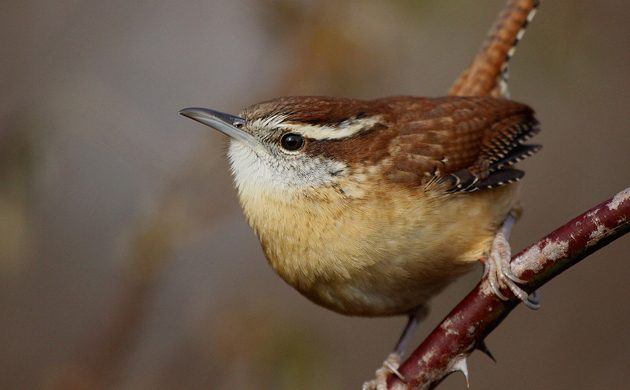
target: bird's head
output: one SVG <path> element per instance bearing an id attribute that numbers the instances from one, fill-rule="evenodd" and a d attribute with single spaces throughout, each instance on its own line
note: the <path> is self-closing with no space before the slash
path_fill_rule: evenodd
<path id="1" fill-rule="evenodd" d="M 229 156 L 238 191 L 253 187 L 278 191 L 299 191 L 322 187 L 334 186 L 341 180 L 355 172 L 357 163 L 364 169 L 374 155 L 374 137 L 364 136 L 383 127 L 383 113 L 370 106 L 371 102 L 338 98 L 312 97 L 285 97 L 250 106 L 236 116 L 202 108 L 189 108 L 181 110 L 181 114 L 213 128 L 231 137 Z"/>

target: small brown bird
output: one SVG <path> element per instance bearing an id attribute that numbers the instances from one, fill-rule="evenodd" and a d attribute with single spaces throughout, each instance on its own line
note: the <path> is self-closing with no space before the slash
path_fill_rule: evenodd
<path id="1" fill-rule="evenodd" d="M 518 181 L 525 173 L 512 167 L 515 163 L 539 150 L 539 145 L 527 145 L 523 142 L 540 131 L 533 110 L 524 104 L 494 97 L 390 97 L 370 101 L 325 97 L 285 97 L 251 106 L 235 116 L 201 108 L 186 108 L 179 113 L 230 135 L 229 157 L 240 201 L 248 221 L 257 234 L 269 263 L 282 278 L 313 302 L 343 314 L 361 316 L 386 316 L 417 313 L 430 298 L 481 259 L 485 261 L 487 272 L 495 289 L 507 285 L 525 301 L 528 296 L 519 289 L 509 270 L 509 259 L 492 260 L 489 255 L 495 236 L 515 205 Z"/>
<path id="2" fill-rule="evenodd" d="M 396 369 L 411 331 L 425 313 L 428 300 L 481 259 L 490 290 L 501 299 L 508 299 L 501 291 L 506 288 L 532 309 L 538 305 L 535 295 L 530 296 L 517 285 L 522 282 L 511 273 L 508 238 L 517 208 L 517 182 L 525 175 L 513 165 L 538 151 L 541 146 L 524 143 L 540 130 L 531 107 L 507 99 L 507 65 L 540 1 L 508 1 L 471 66 L 467 68 L 451 90 L 451 96 L 438 98 L 390 97 L 370 101 L 327 97 L 284 97 L 251 106 L 235 116 L 203 108 L 186 108 L 179 113 L 216 129 L 231 137 L 229 157 L 241 205 L 272 267 L 287 282 L 312 301 L 344 315 L 383 316 L 407 314 L 410 319 L 395 349 L 377 372 L 376 381 L 364 383 L 364 389 L 386 388 L 386 378 L 391 372 L 404 379 Z"/>

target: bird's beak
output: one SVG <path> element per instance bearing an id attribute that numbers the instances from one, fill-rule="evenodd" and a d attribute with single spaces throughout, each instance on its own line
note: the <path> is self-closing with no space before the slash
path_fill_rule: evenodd
<path id="1" fill-rule="evenodd" d="M 232 115 L 204 108 L 186 108 L 179 111 L 180 114 L 217 130 L 236 140 L 240 141 L 255 149 L 260 147 L 260 143 L 254 136 L 240 128 L 245 125 L 246 120 L 237 116 Z"/>

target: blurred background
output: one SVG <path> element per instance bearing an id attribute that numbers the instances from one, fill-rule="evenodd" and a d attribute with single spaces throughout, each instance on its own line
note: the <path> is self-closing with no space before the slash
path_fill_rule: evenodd
<path id="1" fill-rule="evenodd" d="M 504 1 L 422 0 L 366 1 L 215 0 L 165 1 L 23 1 L 0 4 L 0 41 L 4 51 L 0 64 L 0 389 L 353 389 L 371 377 L 398 337 L 405 318 L 348 318 L 315 306 L 282 282 L 266 263 L 258 243 L 240 212 L 225 156 L 225 138 L 177 114 L 182 107 L 202 106 L 235 113 L 247 105 L 276 96 L 318 94 L 365 98 L 402 94 L 442 96 L 473 56 Z M 616 1 L 558 0 L 545 2 L 511 63 L 512 98 L 533 105 L 544 128 L 537 141 L 546 149 L 521 165 L 528 171 L 522 193 L 525 214 L 513 233 L 513 250 L 518 250 L 630 184 L 629 79 L 630 3 Z M 472 389 L 621 389 L 630 381 L 629 237 L 621 238 L 542 288 L 542 309 L 535 313 L 520 307 L 486 340 L 498 363 L 476 352 L 469 362 Z M 434 300 L 431 316 L 420 327 L 418 342 L 474 286 L 481 273 L 478 269 Z M 461 375 L 450 376 L 440 389 L 463 389 L 466 383 Z"/>

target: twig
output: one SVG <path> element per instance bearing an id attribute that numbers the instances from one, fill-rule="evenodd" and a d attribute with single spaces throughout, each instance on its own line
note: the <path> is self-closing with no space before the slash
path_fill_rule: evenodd
<path id="1" fill-rule="evenodd" d="M 467 356 L 476 349 L 484 349 L 483 340 L 510 312 L 520 302 L 516 300 L 503 301 L 491 292 L 490 287 L 484 278 L 447 316 L 399 368 L 400 373 L 406 378 L 406 383 L 395 377 L 389 378 L 388 389 L 429 389 L 434 387 L 451 372 L 464 370 Z M 630 231 L 630 187 L 610 199 L 596 206 L 557 229 L 512 258 L 512 269 L 516 275 L 527 282 L 522 287 L 530 293 L 587 256 Z M 513 297 L 507 289 L 504 294 Z"/>
<path id="2" fill-rule="evenodd" d="M 446 317 L 398 369 L 405 379 L 405 383 L 397 377 L 389 377 L 388 389 L 432 389 L 453 371 L 462 371 L 467 375 L 466 357 L 476 349 L 486 352 L 484 340 L 518 304 L 519 300 L 502 301 L 492 291 L 486 279 L 483 279 Z M 630 187 L 607 201 L 597 206 L 567 223 L 517 255 L 512 260 L 512 269 L 516 276 L 526 281 L 523 287 L 527 292 L 531 292 L 598 249 L 627 233 L 630 229 Z M 507 96 L 507 65 L 517 43 L 540 2 L 536 0 L 510 0 L 500 14 L 471 65 L 462 73 L 449 92 L 450 95 L 467 96 Z M 503 291 L 504 295 L 513 297 L 510 291 Z"/>

